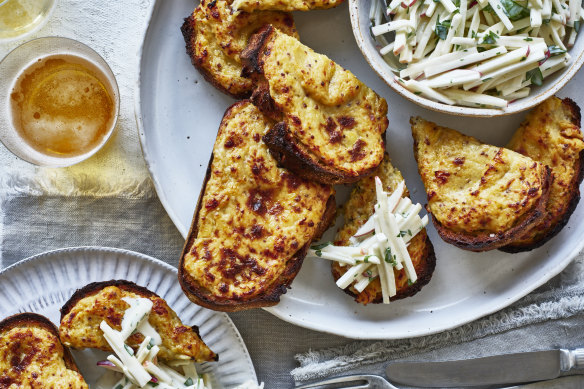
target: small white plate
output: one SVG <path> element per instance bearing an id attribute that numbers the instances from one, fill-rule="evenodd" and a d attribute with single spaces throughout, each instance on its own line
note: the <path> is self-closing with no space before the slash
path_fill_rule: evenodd
<path id="1" fill-rule="evenodd" d="M 370 339 L 397 339 L 431 334 L 458 326 L 506 307 L 558 274 L 584 246 L 584 207 L 581 203 L 561 233 L 541 248 L 527 253 L 509 254 L 498 251 L 474 253 L 459 249 L 442 241 L 432 226 L 427 229 L 436 251 L 437 265 L 432 280 L 415 296 L 386 305 L 361 306 L 337 288 L 332 277 L 329 261 L 307 258 L 291 288 L 278 305 L 267 310 L 283 320 L 312 329 L 353 338 Z M 183 236 L 187 234 L 223 112 L 235 101 L 208 84 L 190 63 L 180 29 L 184 18 L 192 12 L 197 3 L 190 0 L 157 1 L 145 38 L 140 67 L 140 87 L 136 109 L 144 155 L 159 197 L 166 210 Z M 414 201 L 425 204 L 427 200 L 414 157 L 409 117 L 417 115 L 455 129 L 494 145 L 505 145 L 524 117 L 517 115 L 485 119 L 450 116 L 424 109 L 404 99 L 386 85 L 368 65 L 355 42 L 349 21 L 348 6 L 346 2 L 334 9 L 293 14 L 303 43 L 341 64 L 387 100 L 389 105 L 389 126 L 387 132 L 387 149 L 394 165 L 402 172 Z M 580 73 L 561 92 L 584 105 L 584 73 Z M 337 201 L 342 204 L 347 198 L 348 186 L 337 186 Z M 328 238 L 337 230 L 331 227 Z"/>
<path id="2" fill-rule="evenodd" d="M 201 337 L 210 348 L 219 355 L 219 362 L 205 364 L 205 369 L 211 372 L 218 381 L 218 388 L 230 388 L 250 380 L 257 382 L 255 370 L 242 338 L 230 318 L 224 313 L 215 312 L 198 306 L 190 302 L 183 293 L 177 281 L 177 269 L 161 261 L 148 256 L 127 250 L 96 247 L 79 247 L 62 249 L 48 252 L 28 258 L 0 272 L 0 319 L 20 312 L 33 312 L 46 316 L 58 326 L 60 319 L 60 309 L 76 290 L 92 282 L 120 279 L 132 281 L 147 288 L 166 300 L 185 325 L 195 325 L 199 327 Z M 104 370 L 96 366 L 97 361 L 105 359 L 106 353 L 95 350 L 73 351 L 74 357 L 86 381 L 91 385 L 103 374 Z"/>

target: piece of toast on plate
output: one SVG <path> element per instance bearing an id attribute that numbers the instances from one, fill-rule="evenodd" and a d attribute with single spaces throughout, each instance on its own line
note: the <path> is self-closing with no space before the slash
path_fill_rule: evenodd
<path id="1" fill-rule="evenodd" d="M 242 11 L 251 12 L 262 10 L 277 11 L 284 11 L 288 12 L 295 11 L 306 11 L 318 9 L 326 9 L 335 7 L 341 4 L 345 0 L 234 0 L 232 4 L 233 9 Z"/>
<path id="2" fill-rule="evenodd" d="M 340 246 L 350 246 L 350 239 L 367 221 L 374 214 L 374 207 L 377 201 L 376 195 L 375 176 L 379 177 L 385 190 L 391 194 L 404 179 L 401 172 L 392 165 L 389 157 L 386 153 L 384 159 L 373 175 L 357 182 L 350 195 L 349 199 L 343 207 L 344 223 L 336 235 L 334 244 Z M 418 277 L 416 283 L 409 283 L 405 268 L 401 270 L 395 270 L 396 295 L 390 298 L 391 301 L 411 296 L 420 291 L 431 279 L 436 263 L 436 259 L 433 246 L 424 228 L 413 237 L 407 248 Z M 343 290 L 348 294 L 354 297 L 357 302 L 364 304 L 382 302 L 382 293 L 380 281 L 377 277 L 360 293 L 352 286 Z M 334 279 L 338 280 L 347 270 L 348 266 L 340 266 L 338 262 L 332 262 L 332 271 Z M 402 197 L 409 197 L 407 187 Z"/>
<path id="3" fill-rule="evenodd" d="M 553 178 L 544 218 L 532 229 L 515 240 L 512 244 L 502 247 L 501 251 L 514 252 L 526 251 L 539 247 L 555 236 L 565 226 L 580 200 L 580 192 L 579 187 L 584 175 L 584 143 L 582 133 L 580 129 L 581 120 L 580 109 L 575 102 L 568 98 L 562 100 L 556 97 L 551 97 L 531 111 L 506 147 L 527 156 L 550 167 Z"/>
<path id="4" fill-rule="evenodd" d="M 288 13 L 264 11 L 251 13 L 243 12 L 232 12 L 230 1 L 226 0 L 202 0 L 190 16 L 186 18 L 181 28 L 186 45 L 186 50 L 193 64 L 200 72 L 206 80 L 222 91 L 236 98 L 245 98 L 250 96 L 253 89 L 253 81 L 241 75 L 242 67 L 240 56 L 241 51 L 245 48 L 249 37 L 257 30 L 266 24 L 273 24 L 282 31 L 293 36 L 298 36 L 292 15 Z"/>
<path id="5" fill-rule="evenodd" d="M 57 327 L 45 317 L 34 313 L 22 313 L 6 318 L 0 322 L 0 388 L 58 388 L 85 389 L 89 387 L 79 372 L 70 352 L 60 341 Z"/>
<path id="6" fill-rule="evenodd" d="M 165 361 L 171 361 L 179 359 L 200 362 L 216 360 L 217 356 L 206 345 L 201 339 L 196 326 L 190 327 L 184 325 L 175 313 L 162 298 L 147 289 L 132 282 L 123 280 L 108 281 L 91 283 L 76 291 L 61 309 L 61 320 L 59 330 L 61 340 L 65 345 L 78 349 L 92 348 L 107 351 L 112 351 L 100 328 L 100 324 L 103 320 L 116 331 L 120 331 L 125 312 L 131 307 L 123 298 L 146 298 L 152 301 L 153 306 L 148 318 L 148 322 L 161 338 L 161 342 L 158 358 Z M 133 348 L 137 348 L 144 339 L 144 335 L 140 333 L 134 333 L 127 339 L 126 344 Z"/>
<path id="7" fill-rule="evenodd" d="M 300 176 L 327 184 L 350 183 L 370 175 L 382 161 L 385 148 L 385 133 L 388 123 L 386 101 L 361 82 L 349 71 L 344 69 L 324 55 L 318 54 L 294 38 L 281 32 L 269 24 L 252 36 L 241 57 L 244 64 L 244 72 L 256 80 L 258 85 L 251 97 L 252 101 L 266 115 L 278 122 L 264 137 L 265 142 L 280 163 Z"/>
<path id="8" fill-rule="evenodd" d="M 541 163 L 508 149 L 485 144 L 474 138 L 417 117 L 411 119 L 412 130 L 414 141 L 414 155 L 418 164 L 418 169 L 426 190 L 428 201 L 427 209 L 432 215 L 433 222 L 442 239 L 463 249 L 474 251 L 484 251 L 499 248 L 510 244 L 542 220 L 549 196 L 552 177 L 550 169 Z"/>
<path id="9" fill-rule="evenodd" d="M 248 101 L 241 101 L 228 108 L 221 122 L 192 223 L 179 263 L 179 280 L 186 295 L 195 303 L 214 310 L 233 311 L 277 304 L 298 272 L 312 240 L 321 235 L 330 223 L 335 213 L 334 188 L 303 179 L 278 165 L 261 138 L 275 124 Z"/>

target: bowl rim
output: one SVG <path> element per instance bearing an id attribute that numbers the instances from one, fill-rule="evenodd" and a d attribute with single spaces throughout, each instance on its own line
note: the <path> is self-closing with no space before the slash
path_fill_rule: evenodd
<path id="1" fill-rule="evenodd" d="M 365 5 L 371 3 L 361 0 L 348 0 L 351 25 L 356 42 L 364 58 L 377 75 L 393 90 L 413 103 L 436 112 L 459 116 L 474 117 L 490 117 L 512 115 L 532 108 L 555 94 L 572 79 L 584 64 L 584 49 L 573 55 L 573 60 L 556 82 L 550 85 L 545 89 L 509 105 L 506 109 L 478 108 L 453 105 L 449 105 L 431 100 L 413 93 L 395 81 L 395 75 L 383 59 L 377 60 L 371 57 L 368 49 L 365 45 L 365 38 L 361 32 L 360 15 L 361 10 L 366 9 Z"/>

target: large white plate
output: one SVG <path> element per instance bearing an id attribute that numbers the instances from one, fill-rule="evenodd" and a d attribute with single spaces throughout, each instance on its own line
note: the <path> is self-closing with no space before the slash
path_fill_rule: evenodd
<path id="1" fill-rule="evenodd" d="M 210 371 L 218 381 L 217 386 L 221 388 L 230 388 L 250 380 L 257 381 L 253 365 L 241 336 L 231 320 L 226 314 L 212 311 L 193 304 L 186 298 L 177 282 L 177 272 L 175 268 L 163 262 L 148 256 L 130 251 L 118 249 L 93 247 L 80 247 L 51 251 L 28 258 L 0 272 L 0 319 L 21 312 L 36 312 L 49 318 L 58 326 L 60 319 L 59 310 L 75 291 L 91 282 L 121 279 L 132 281 L 147 288 L 165 299 L 186 325 L 198 325 L 201 336 L 208 346 L 219 355 L 219 362 L 203 364 L 205 371 Z M 106 353 L 94 350 L 73 351 L 74 357 L 86 381 L 91 385 L 104 373 L 103 369 L 96 366 L 96 361 L 105 359 Z"/>
<path id="2" fill-rule="evenodd" d="M 500 252 L 470 253 L 446 244 L 438 237 L 433 227 L 429 227 L 429 235 L 436 249 L 437 267 L 431 283 L 415 296 L 386 306 L 374 305 L 364 307 L 357 304 L 334 285 L 327 261 L 306 259 L 301 271 L 279 305 L 267 310 L 284 320 L 309 328 L 355 338 L 386 339 L 411 337 L 434 333 L 458 326 L 505 307 L 544 283 L 562 270 L 584 245 L 584 206 L 579 206 L 562 232 L 545 246 L 532 252 L 512 255 Z M 183 236 L 187 233 L 222 114 L 233 101 L 210 86 L 193 67 L 185 53 L 184 42 L 179 29 L 183 20 L 196 5 L 191 0 L 157 1 L 144 43 L 140 73 L 140 90 L 137 101 L 138 118 L 144 154 L 161 201 Z M 395 94 L 371 70 L 359 51 L 352 35 L 346 3 L 337 9 L 294 14 L 303 42 L 317 51 L 324 53 L 350 70 L 388 100 L 390 122 L 387 135 L 388 149 L 394 163 L 403 173 L 416 201 L 426 203 L 425 193 L 413 156 L 409 117 L 417 115 L 460 130 L 492 144 L 504 145 L 523 118 L 523 114 L 493 119 L 459 118 L 433 112 L 421 108 Z M 584 83 L 584 75 L 580 72 L 564 90 L 564 94 L 584 104 L 583 92 L 575 87 Z M 346 200 L 347 188 L 338 186 L 338 202 Z"/>

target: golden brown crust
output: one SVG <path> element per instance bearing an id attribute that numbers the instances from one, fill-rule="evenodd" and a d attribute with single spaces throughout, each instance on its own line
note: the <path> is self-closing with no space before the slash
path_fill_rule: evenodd
<path id="1" fill-rule="evenodd" d="M 206 81 L 222 92 L 231 96 L 237 99 L 243 99 L 249 97 L 252 91 L 251 87 L 245 79 L 242 83 L 236 84 L 227 84 L 219 80 L 205 65 L 205 55 L 198 55 L 196 49 L 196 42 L 195 21 L 193 15 L 189 15 L 184 21 L 181 29 L 185 42 L 185 46 L 187 54 L 191 59 L 192 64 L 200 73 Z"/>
<path id="2" fill-rule="evenodd" d="M 374 212 L 374 207 L 376 200 L 374 176 L 379 176 L 386 191 L 392 192 L 403 179 L 402 175 L 391 163 L 386 152 L 384 159 L 372 176 L 359 181 L 353 189 L 348 200 L 343 207 L 345 222 L 338 232 L 335 239 L 334 245 L 346 246 L 350 244 L 349 240 Z M 409 283 L 404 269 L 395 272 L 397 294 L 389 299 L 393 301 L 411 296 L 418 292 L 430 281 L 436 265 L 436 259 L 434 249 L 424 228 L 409 242 L 408 251 L 414 265 L 418 279 L 415 283 Z M 378 280 L 374 280 L 360 293 L 351 286 L 343 290 L 361 304 L 376 303 L 381 303 L 383 299 L 381 286 Z M 333 276 L 336 280 L 344 274 L 347 268 L 340 266 L 337 262 L 333 262 L 332 267 Z M 407 188 L 403 196 L 410 196 Z"/>
<path id="3" fill-rule="evenodd" d="M 581 120 L 580 110 L 576 103 L 568 98 L 561 100 L 556 97 L 551 97 L 528 114 L 526 119 L 507 146 L 511 149 L 550 166 L 554 179 L 550 191 L 550 198 L 547 204 L 544 218 L 532 229 L 507 246 L 500 248 L 500 250 L 513 253 L 531 250 L 541 246 L 559 233 L 569 220 L 580 199 L 580 192 L 579 188 L 584 175 L 584 141 L 580 130 Z"/>
<path id="4" fill-rule="evenodd" d="M 294 138 L 288 129 L 287 125 L 283 122 L 279 122 L 270 129 L 263 138 L 271 153 L 278 162 L 296 174 L 304 178 L 331 185 L 345 183 L 352 183 L 371 175 L 375 171 L 375 167 L 366 170 L 357 176 L 349 176 L 338 170 L 319 163 L 305 146 Z"/>
<path id="5" fill-rule="evenodd" d="M 544 180 L 543 193 L 537 205 L 529 212 L 525 214 L 519 219 L 514 227 L 505 231 L 494 233 L 485 233 L 467 234 L 453 231 L 443 226 L 436 218 L 432 217 L 433 224 L 441 237 L 444 241 L 466 250 L 478 252 L 491 250 L 501 248 L 510 244 L 526 231 L 531 230 L 544 217 L 546 205 L 549 198 L 550 188 L 553 178 L 550 168 L 546 167 L 546 176 Z"/>
<path id="6" fill-rule="evenodd" d="M 158 358 L 165 360 L 171 360 L 176 353 L 189 356 L 195 361 L 200 362 L 217 360 L 217 355 L 210 350 L 200 338 L 199 329 L 196 325 L 188 327 L 181 324 L 180 320 L 164 300 L 155 293 L 130 281 L 124 280 L 111 280 L 91 283 L 76 291 L 60 310 L 61 316 L 61 324 L 59 330 L 59 335 L 62 342 L 80 349 L 87 348 L 97 348 L 106 351 L 111 351 L 110 347 L 102 338 L 100 330 L 89 326 L 97 326 L 103 319 L 114 328 L 120 327 L 124 311 L 118 306 L 125 291 L 132 296 L 138 296 L 152 300 L 154 304 L 151 316 L 157 316 L 156 320 L 150 319 L 151 324 L 159 333 L 164 340 Z M 132 348 L 144 340 L 140 334 L 134 334 L 127 340 Z M 83 330 L 83 336 L 79 336 L 77 327 L 87 325 Z M 84 315 L 94 315 L 86 323 Z M 168 326 L 172 327 L 170 333 L 166 333 Z M 106 305 L 103 310 L 98 307 L 102 304 Z M 99 297 L 108 290 L 106 297 Z M 165 324 L 159 328 L 158 322 Z M 182 341 L 189 344 L 177 344 Z M 90 313 L 89 310 L 97 310 Z M 88 301 L 92 298 L 96 300 Z"/>
<path id="7" fill-rule="evenodd" d="M 40 374 L 45 373 L 51 376 L 51 385 L 55 385 L 86 388 L 88 387 L 81 375 L 69 349 L 60 342 L 58 329 L 50 320 L 43 316 L 35 313 L 21 313 L 8 317 L 0 322 L 0 338 L 5 335 L 15 330 L 22 331 L 28 331 L 35 329 L 48 332 L 53 338 L 55 343 L 51 343 L 46 350 L 41 349 L 45 340 L 36 337 L 42 333 L 31 333 L 15 335 L 17 339 L 9 339 L 12 351 L 1 351 L 3 357 L 11 353 L 21 353 L 18 357 L 18 365 L 14 367 L 14 361 L 10 360 L 11 369 L 0 371 L 0 387 L 12 387 L 11 384 L 21 387 L 38 385 L 38 379 L 48 378 Z M 62 365 L 53 371 L 55 367 L 50 361 L 60 352 L 59 348 L 62 349 L 62 362 L 67 370 L 63 370 Z M 33 345 L 25 345 L 26 342 L 38 342 Z M 48 352 L 50 356 L 43 356 Z M 33 371 L 28 371 L 31 367 Z"/>
<path id="8" fill-rule="evenodd" d="M 533 228 L 544 216 L 553 178 L 550 169 L 530 158 L 510 150 L 484 144 L 473 138 L 424 120 L 420 118 L 411 118 L 414 140 L 414 153 L 428 197 L 427 209 L 432 215 L 433 222 L 439 234 L 446 242 L 470 251 L 484 251 L 502 247 L 516 240 L 520 235 Z"/>
<path id="9" fill-rule="evenodd" d="M 273 26 L 267 25 L 252 36 L 241 56 L 245 74 L 250 75 L 257 85 L 250 100 L 267 116 L 279 123 L 266 135 L 265 142 L 281 164 L 302 177 L 327 184 L 352 183 L 371 174 L 382 160 L 385 147 L 385 130 L 387 126 L 387 103 L 347 71 L 330 60 L 295 41 L 286 39 Z M 288 62 L 289 69 L 276 71 L 276 67 L 285 66 L 284 62 Z M 289 50 L 285 58 L 283 50 Z M 278 80 L 286 75 L 286 80 Z"/>
<path id="10" fill-rule="evenodd" d="M 231 11 L 230 0 L 218 0 L 214 1 L 202 0 L 192 14 L 185 18 L 181 30 L 185 41 L 187 53 L 191 59 L 192 64 L 198 69 L 205 79 L 219 90 L 236 98 L 241 99 L 249 97 L 253 88 L 253 83 L 242 74 L 242 68 L 240 58 L 240 53 L 251 34 L 265 24 L 269 23 L 275 25 L 285 33 L 297 36 L 295 25 L 291 14 L 280 12 L 262 11 L 251 13 L 243 12 L 235 13 Z"/>
<path id="11" fill-rule="evenodd" d="M 254 106 L 248 101 L 241 101 L 228 108 L 223 118 L 214 150 L 209 163 L 193 219 L 181 257 L 179 265 L 179 281 L 183 290 L 189 299 L 197 304 L 210 309 L 229 312 L 274 305 L 278 303 L 281 295 L 286 292 L 299 270 L 312 240 L 323 233 L 330 224 L 335 214 L 334 190 L 330 187 L 306 181 L 299 178 L 293 178 L 292 174 L 278 167 L 279 175 L 287 175 L 289 180 L 298 181 L 294 186 L 298 187 L 297 197 L 314 196 L 312 206 L 318 208 L 322 207 L 322 211 L 319 215 L 318 224 L 310 228 L 311 237 L 288 258 L 276 258 L 277 261 L 285 260 L 285 265 L 276 279 L 267 286 L 263 284 L 263 277 L 256 273 L 252 295 L 244 293 L 239 295 L 221 294 L 214 292 L 204 285 L 187 270 L 188 261 L 192 261 L 198 239 L 205 239 L 200 237 L 200 229 L 201 213 L 208 210 L 202 206 L 208 204 L 205 200 L 206 191 L 213 174 L 212 168 L 216 153 L 217 147 L 223 147 L 218 142 L 224 131 L 231 125 L 231 121 L 244 120 L 241 125 L 245 125 L 246 116 L 242 118 L 237 118 L 237 114 L 246 114 L 247 110 Z M 256 142 L 260 140 L 250 122 L 239 141 L 245 144 L 247 140 L 246 136 L 254 138 Z M 261 155 L 267 171 L 275 169 L 276 161 L 272 160 L 266 148 L 265 155 Z M 238 241 L 246 250 L 253 246 L 245 236 L 239 236 Z M 262 257 L 252 250 L 255 264 L 262 264 Z M 315 196 L 317 190 L 327 196 L 324 203 L 319 204 L 321 195 Z M 258 225 L 269 222 L 257 215 Z M 267 184 L 265 180 L 258 177 L 258 187 Z M 262 115 L 254 107 L 252 111 L 257 115 Z M 293 239 L 302 239 L 303 234 L 299 234 Z M 254 152 L 246 152 L 247 156 L 255 155 Z M 236 252 L 242 247 L 235 247 L 232 251 Z M 242 192 L 237 197 L 248 196 Z M 240 227 L 233 226 L 234 231 Z M 295 222 L 302 224 L 303 220 Z M 237 184 L 238 189 L 243 187 Z M 279 183 L 284 186 L 288 184 Z M 258 121 L 253 122 L 258 125 Z M 259 145 L 254 147 L 263 147 Z"/>

